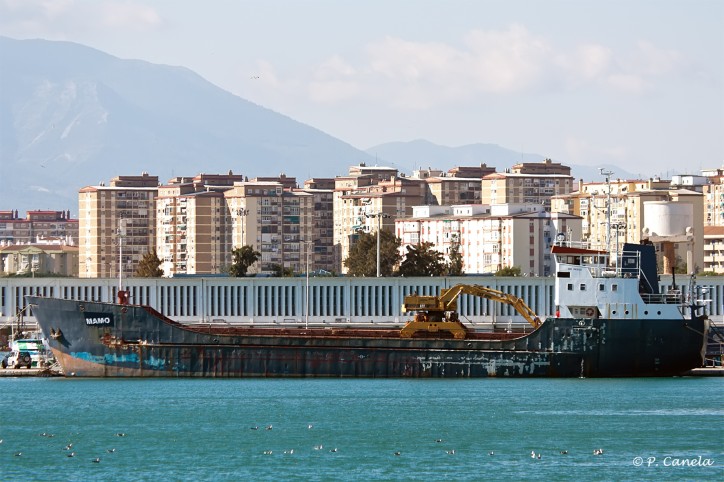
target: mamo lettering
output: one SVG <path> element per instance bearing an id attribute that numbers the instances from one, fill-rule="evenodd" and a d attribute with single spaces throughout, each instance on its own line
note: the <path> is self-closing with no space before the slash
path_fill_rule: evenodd
<path id="1" fill-rule="evenodd" d="M 100 313 L 84 312 L 84 316 L 85 322 L 87 326 L 97 325 L 108 326 L 113 326 L 113 314 L 104 313 Z"/>

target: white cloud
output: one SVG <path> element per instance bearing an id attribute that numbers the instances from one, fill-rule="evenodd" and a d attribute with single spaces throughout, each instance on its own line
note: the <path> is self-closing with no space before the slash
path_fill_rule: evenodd
<path id="1" fill-rule="evenodd" d="M 639 41 L 636 49 L 627 61 L 626 68 L 638 72 L 642 75 L 655 76 L 669 73 L 681 67 L 682 65 L 682 56 L 677 50 L 668 50 L 660 49 L 648 41 Z"/>
<path id="2" fill-rule="evenodd" d="M 146 5 L 130 2 L 124 2 L 110 1 L 97 4 L 96 7 L 99 11 L 101 24 L 108 27 L 121 29 L 142 30 L 148 28 L 154 28 L 162 24 L 161 18 L 156 10 Z"/>
<path id="3" fill-rule="evenodd" d="M 598 78 L 607 73 L 611 67 L 613 56 L 612 51 L 608 48 L 600 45 L 590 44 L 586 44 L 578 47 L 572 56 L 573 62 L 568 66 L 576 73 L 578 77 L 589 80 Z"/>
<path id="4" fill-rule="evenodd" d="M 353 100 L 382 103 L 406 110 L 424 110 L 439 105 L 465 102 L 488 95 L 519 95 L 532 92 L 568 90 L 589 87 L 640 95 L 652 86 L 656 77 L 668 74 L 680 67 L 681 57 L 677 51 L 660 49 L 648 42 L 639 42 L 631 53 L 622 54 L 605 45 L 590 43 L 581 44 L 570 50 L 557 49 L 544 37 L 533 34 L 522 25 L 515 24 L 501 30 L 473 30 L 466 35 L 458 47 L 450 43 L 412 41 L 390 36 L 366 45 L 359 61 L 334 55 L 307 72 L 286 74 L 275 79 L 276 83 L 262 83 L 263 87 L 273 88 L 278 94 L 306 95 L 312 102 L 329 103 Z"/>
<path id="5" fill-rule="evenodd" d="M 128 30 L 136 31 L 154 29 L 162 25 L 162 19 L 155 9 L 140 2 L 112 0 L 97 1 L 55 0 L 0 0 L 0 24 L 3 34 L 23 38 L 36 37 L 52 39 L 64 39 L 74 37 L 81 33 L 107 33 L 108 29 L 124 32 Z"/>
<path id="6" fill-rule="evenodd" d="M 324 103 L 335 102 L 355 97 L 358 95 L 361 89 L 357 77 L 357 72 L 353 66 L 346 62 L 339 56 L 334 56 L 317 68 L 314 74 L 314 78 L 310 83 L 308 87 L 308 93 L 311 99 L 315 101 Z"/>

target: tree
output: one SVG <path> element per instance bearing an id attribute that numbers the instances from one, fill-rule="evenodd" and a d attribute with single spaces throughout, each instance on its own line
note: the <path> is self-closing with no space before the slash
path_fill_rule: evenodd
<path id="1" fill-rule="evenodd" d="M 409 244 L 406 248 L 407 252 L 399 268 L 399 274 L 406 276 L 444 276 L 446 269 L 446 265 L 444 261 L 444 255 L 435 249 L 434 244 L 429 242 L 423 242 L 413 246 Z"/>
<path id="2" fill-rule="evenodd" d="M 377 268 L 377 233 L 372 234 L 364 233 L 360 233 L 356 242 L 350 247 L 349 256 L 342 262 L 348 269 L 349 274 L 353 276 L 376 276 Z M 399 251 L 401 241 L 391 233 L 386 231 L 381 231 L 380 240 L 380 271 L 382 276 L 388 276 L 392 275 L 401 258 Z"/>
<path id="3" fill-rule="evenodd" d="M 459 239 L 456 235 L 453 240 L 450 246 L 448 257 L 449 257 L 449 261 L 447 265 L 447 276 L 459 276 L 463 274 L 463 259 L 462 254 L 460 250 L 460 244 Z"/>
<path id="4" fill-rule="evenodd" d="M 496 270 L 495 276 L 505 277 L 506 276 L 521 276 L 521 268 L 517 266 L 512 266 L 514 267 L 506 267 L 502 268 L 497 271 Z"/>
<path id="5" fill-rule="evenodd" d="M 164 274 L 164 270 L 160 268 L 161 262 L 155 251 L 150 251 L 144 255 L 135 272 L 135 277 L 152 278 L 162 277 Z"/>
<path id="6" fill-rule="evenodd" d="M 235 277 L 241 277 L 245 276 L 249 268 L 260 259 L 261 253 L 253 249 L 253 246 L 247 245 L 232 250 L 232 263 L 229 267 L 229 275 Z"/>

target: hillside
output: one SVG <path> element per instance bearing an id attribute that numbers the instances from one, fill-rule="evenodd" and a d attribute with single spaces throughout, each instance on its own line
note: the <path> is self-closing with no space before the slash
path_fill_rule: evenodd
<path id="1" fill-rule="evenodd" d="M 318 130 L 224 91 L 186 68 L 155 65 L 144 61 L 120 59 L 78 44 L 37 40 L 16 40 L 0 37 L 0 159 L 3 189 L 0 193 L 0 209 L 68 209 L 77 213 L 77 189 L 123 174 L 139 174 L 143 171 L 158 175 L 163 182 L 175 175 L 233 172 L 251 177 L 275 175 L 283 172 L 301 181 L 312 176 L 332 176 L 346 173 L 349 165 L 372 160 L 367 154 Z"/>

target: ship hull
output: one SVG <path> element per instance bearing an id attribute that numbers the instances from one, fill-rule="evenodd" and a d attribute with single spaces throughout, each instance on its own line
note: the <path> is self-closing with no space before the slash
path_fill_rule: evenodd
<path id="1" fill-rule="evenodd" d="M 28 296 L 34 314 L 66 376 L 93 377 L 392 377 L 608 377 L 677 376 L 702 365 L 708 323 L 705 318 L 665 320 L 632 320 L 549 318 L 536 330 L 528 334 L 499 336 L 472 333 L 464 339 L 436 337 L 401 338 L 398 330 L 298 329 L 214 329 L 180 325 L 147 307 L 67 300 Z"/>

